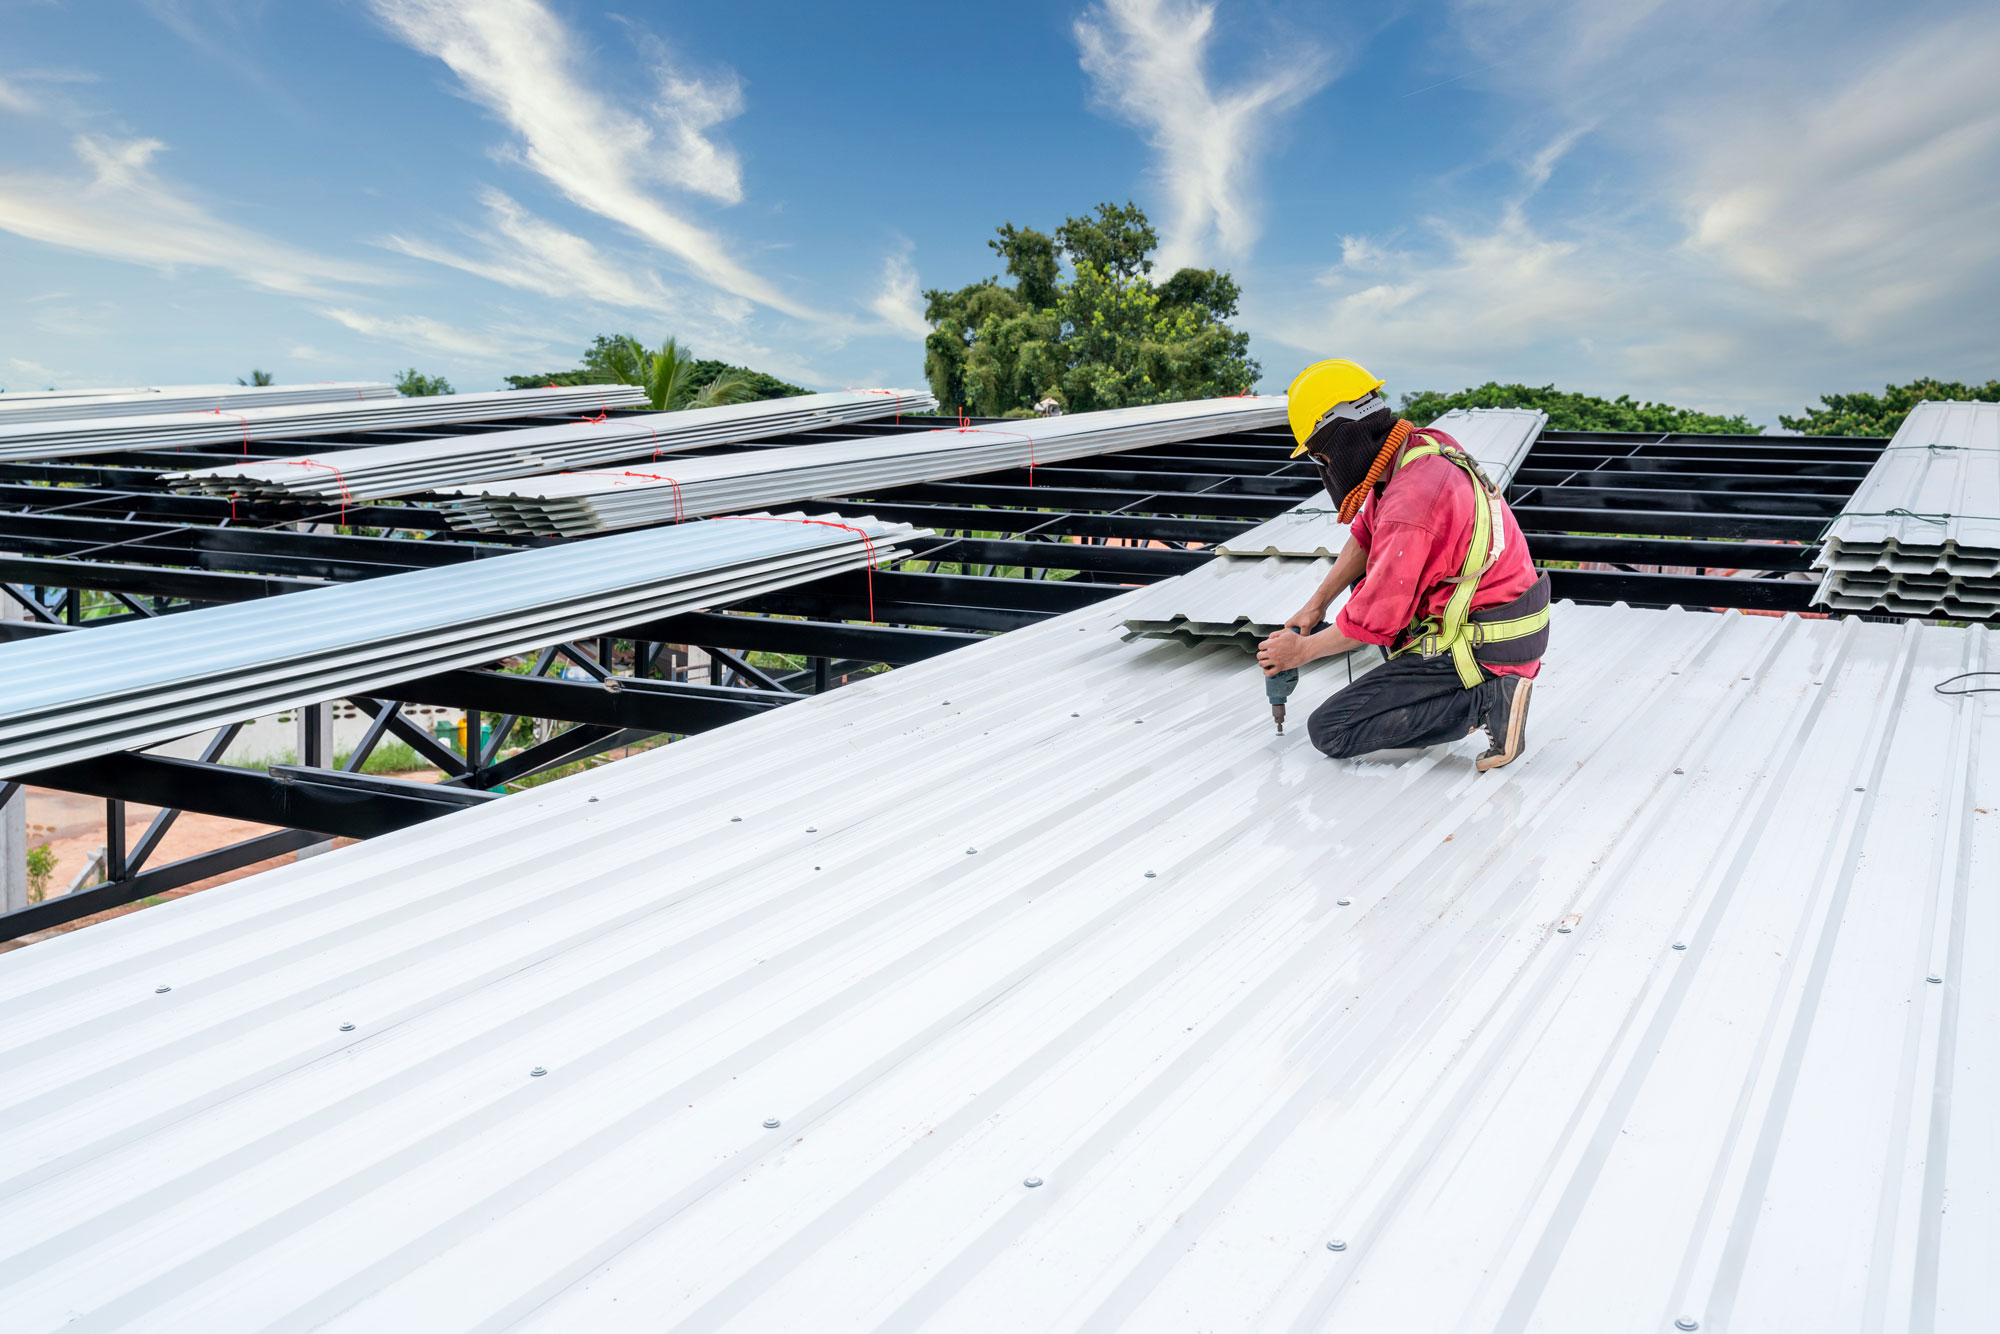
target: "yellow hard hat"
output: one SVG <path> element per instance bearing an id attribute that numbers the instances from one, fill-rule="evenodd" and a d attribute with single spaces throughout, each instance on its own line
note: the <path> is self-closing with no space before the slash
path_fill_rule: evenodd
<path id="1" fill-rule="evenodd" d="M 1295 377 L 1288 390 L 1288 417 L 1297 445 L 1291 456 L 1295 458 L 1306 451 L 1306 444 L 1331 409 L 1365 398 L 1380 388 L 1384 382 L 1353 361 L 1345 359 L 1328 359 L 1309 365 Z"/>

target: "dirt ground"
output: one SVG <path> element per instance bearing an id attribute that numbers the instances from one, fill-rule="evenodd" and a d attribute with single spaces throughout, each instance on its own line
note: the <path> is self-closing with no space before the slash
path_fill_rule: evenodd
<path id="1" fill-rule="evenodd" d="M 48 899 L 59 898 L 104 841 L 106 803 L 100 799 L 28 786 L 26 817 L 29 847 L 46 843 L 58 858 L 49 879 Z M 145 865 L 149 869 L 272 831 L 274 827 L 183 811 Z M 296 853 L 286 854 L 162 893 L 149 902 L 178 898 L 296 861 Z M 96 914 L 13 941 L 0 942 L 0 953 L 150 906 L 144 901 Z M 126 847 L 134 848 L 157 813 L 157 808 L 129 804 L 126 809 Z M 396 776 L 421 781 L 434 781 L 438 776 L 434 770 Z M 355 840 L 338 838 L 333 846 L 343 846 Z"/>

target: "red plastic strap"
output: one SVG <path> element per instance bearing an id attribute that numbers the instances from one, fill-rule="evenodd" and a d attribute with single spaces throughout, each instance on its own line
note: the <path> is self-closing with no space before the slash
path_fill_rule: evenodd
<path id="1" fill-rule="evenodd" d="M 1008 436 L 1026 441 L 1028 445 L 1028 484 L 1031 489 L 1034 485 L 1034 471 L 1036 466 L 1034 437 L 1024 433 L 996 430 L 986 427 L 971 427 L 962 425 L 956 433 L 983 433 L 1001 436 Z"/>
<path id="2" fill-rule="evenodd" d="M 849 387 L 845 392 L 855 392 L 888 395 L 893 398 L 901 398 L 898 391 L 882 388 Z M 899 405 L 894 418 L 894 423 L 899 426 L 901 413 Z"/>
<path id="3" fill-rule="evenodd" d="M 607 414 L 602 408 L 597 416 L 593 417 L 584 417 L 577 419 L 581 422 L 587 424 L 596 424 L 605 422 L 607 419 Z"/>
<path id="4" fill-rule="evenodd" d="M 353 504 L 353 498 L 341 470 L 334 466 L 311 459 L 275 460 L 285 466 L 296 466 L 308 468 L 321 468 L 333 473 L 343 499 L 340 513 L 341 523 L 345 522 L 346 509 Z"/>
<path id="5" fill-rule="evenodd" d="M 738 516 L 722 516 L 718 521 L 757 521 L 808 524 L 846 530 L 857 534 L 862 540 L 867 558 L 865 573 L 869 614 L 868 618 L 871 622 L 876 620 L 872 581 L 872 576 L 877 558 L 872 538 L 866 531 L 853 525 L 828 520 L 771 516 Z"/>
<path id="6" fill-rule="evenodd" d="M 250 441 L 247 417 L 242 414 L 233 412 L 225 414 L 221 408 L 210 410 L 213 415 L 228 415 L 237 416 L 243 427 L 243 453 L 247 456 L 248 445 Z"/>
<path id="7" fill-rule="evenodd" d="M 672 489 L 674 506 L 674 523 L 678 524 L 683 521 L 684 513 L 682 493 L 677 479 L 666 475 L 625 470 L 617 472 L 599 471 L 589 471 L 561 474 L 566 476 L 630 477 L 653 481 L 662 481 L 668 483 Z"/>

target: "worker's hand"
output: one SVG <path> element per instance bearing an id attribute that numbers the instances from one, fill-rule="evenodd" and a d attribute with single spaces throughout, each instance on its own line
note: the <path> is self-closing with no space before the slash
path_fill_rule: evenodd
<path id="1" fill-rule="evenodd" d="M 1282 628 L 1268 637 L 1261 643 L 1257 655 L 1260 666 L 1267 676 L 1289 669 L 1298 667 L 1312 660 L 1314 656 L 1313 648 L 1307 636 Z"/>
<path id="2" fill-rule="evenodd" d="M 1313 633 L 1323 621 L 1326 607 L 1315 599 L 1309 602 L 1297 612 L 1283 622 L 1283 632 L 1295 629 L 1302 635 Z"/>

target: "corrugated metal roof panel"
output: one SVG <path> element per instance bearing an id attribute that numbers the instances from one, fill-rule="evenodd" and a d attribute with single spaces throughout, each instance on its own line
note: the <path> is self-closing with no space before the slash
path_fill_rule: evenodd
<path id="1" fill-rule="evenodd" d="M 1503 489 L 1508 485 L 1547 422 L 1547 414 L 1539 410 L 1495 408 L 1452 409 L 1429 424 L 1451 435 L 1480 465 L 1494 483 Z"/>
<path id="2" fill-rule="evenodd" d="M 1476 776 L 1476 741 L 1410 756 L 1336 763 L 1271 730 L 1256 672 L 1234 650 L 1120 641 L 1118 600 L 567 781 L 0 957 L 0 1295 L 11 1329 L 441 1328 L 1643 1330 L 1986 1329 L 2000 1322 L 1991 1262 L 2000 1236 L 2000 895 L 2000 696 L 1938 697 L 1934 680 L 2000 662 L 1988 631 L 1560 606 L 1525 759 Z"/>
<path id="3" fill-rule="evenodd" d="M 0 775 L 23 775 L 53 765 L 158 743 L 289 707 L 358 694 L 434 672 L 480 664 L 566 640 L 603 634 L 653 618 L 706 607 L 888 561 L 907 551 L 898 544 L 929 531 L 861 516 L 789 514 L 733 516 L 317 588 L 276 598 L 213 606 L 95 629 L 84 635 L 55 635 L 0 645 Z"/>
<path id="4" fill-rule="evenodd" d="M 2000 403 L 1925 402 L 1913 409 L 1826 534 L 1816 567 L 1826 572 L 1816 599 L 1824 604 L 1861 609 L 1878 606 L 1921 613 L 1928 611 L 1991 616 L 2000 605 L 2000 582 L 1993 573 L 2000 561 Z M 1954 575 L 1969 585 L 1949 589 L 1925 584 L 1929 575 Z"/>
<path id="5" fill-rule="evenodd" d="M 1246 638 L 1250 648 L 1297 612 L 1332 568 L 1332 559 L 1248 558 L 1220 557 L 1185 575 L 1159 582 L 1120 600 L 1127 629 L 1135 636 L 1189 635 L 1204 639 Z M 1329 619 L 1343 606 L 1348 594 L 1343 592 L 1328 611 Z"/>

